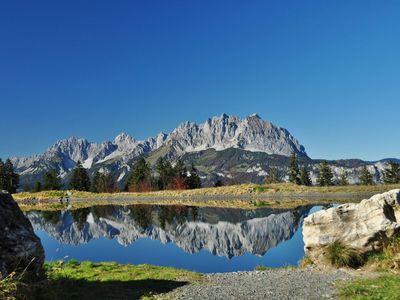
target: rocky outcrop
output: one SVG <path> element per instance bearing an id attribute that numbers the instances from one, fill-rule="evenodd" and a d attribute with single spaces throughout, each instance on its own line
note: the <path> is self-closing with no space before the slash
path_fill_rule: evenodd
<path id="1" fill-rule="evenodd" d="M 34 233 L 31 223 L 24 215 L 10 194 L 4 192 L 0 192 L 0 275 L 0 279 L 6 276 L 11 272 L 27 268 L 27 272 L 33 275 L 40 273 L 44 262 L 44 251 L 39 238 Z"/>
<path id="2" fill-rule="evenodd" d="M 323 265 L 325 262 L 325 256 L 326 248 L 335 241 L 339 241 L 344 245 L 357 251 L 362 254 L 381 249 L 385 242 L 395 235 L 400 234 L 400 190 L 396 189 L 382 194 L 376 195 L 369 199 L 364 200 L 357 204 L 345 204 L 340 206 L 317 212 L 307 217 L 304 222 L 303 233 L 306 254 L 314 263 Z"/>

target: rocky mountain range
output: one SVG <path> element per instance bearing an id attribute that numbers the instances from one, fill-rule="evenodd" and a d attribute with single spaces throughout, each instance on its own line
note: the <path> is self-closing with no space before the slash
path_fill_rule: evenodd
<path id="1" fill-rule="evenodd" d="M 62 244 L 79 245 L 88 243 L 93 239 L 104 237 L 108 239 L 116 239 L 121 246 L 128 246 L 140 238 L 148 238 L 159 241 L 164 244 L 172 242 L 187 253 L 194 253 L 205 250 L 217 256 L 222 256 L 230 258 L 248 253 L 262 256 L 270 249 L 291 238 L 298 229 L 311 208 L 310 206 L 303 207 L 292 210 L 284 210 L 260 209 L 251 211 L 235 209 L 179 207 L 135 206 L 106 206 L 74 211 L 30 212 L 26 214 L 35 230 L 43 230 Z"/>
<path id="2" fill-rule="evenodd" d="M 123 185 L 132 166 L 139 157 L 144 156 L 153 166 L 159 157 L 164 157 L 172 161 L 181 158 L 186 164 L 193 163 L 199 170 L 204 186 L 211 186 L 218 180 L 223 180 L 227 184 L 249 182 L 260 183 L 264 181 L 271 167 L 278 167 L 285 174 L 289 157 L 292 153 L 296 153 L 301 163 L 309 166 L 313 181 L 316 181 L 320 160 L 314 160 L 308 157 L 304 147 L 287 130 L 262 119 L 256 114 L 243 118 L 224 114 L 220 116 L 207 119 L 204 123 L 199 124 L 187 122 L 181 124 L 169 134 L 162 133 L 144 140 L 138 140 L 124 133 L 119 134 L 114 140 L 101 143 L 94 143 L 84 139 L 72 137 L 68 139 L 58 141 L 42 154 L 29 157 L 16 157 L 10 158 L 21 177 L 21 186 L 32 186 L 36 180 L 40 180 L 45 171 L 56 168 L 64 182 L 68 181 L 69 174 L 79 160 L 92 174 L 96 171 L 105 172 L 111 172 L 119 184 Z M 374 175 L 374 180 L 379 180 L 386 161 L 368 162 L 357 160 L 340 160 L 329 162 L 333 168 L 336 178 L 343 172 L 348 172 L 350 183 L 356 183 L 358 179 L 358 174 L 362 166 L 366 165 Z"/>

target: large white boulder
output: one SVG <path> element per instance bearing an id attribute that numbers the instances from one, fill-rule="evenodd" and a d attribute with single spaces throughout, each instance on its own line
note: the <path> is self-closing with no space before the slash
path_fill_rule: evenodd
<path id="1" fill-rule="evenodd" d="M 385 242 L 394 235 L 400 233 L 400 189 L 396 189 L 385 193 L 376 195 L 357 204 L 353 203 L 343 205 L 314 213 L 305 219 L 303 229 L 303 235 L 306 255 L 316 264 L 325 264 L 326 260 L 325 255 L 326 247 L 336 241 L 340 241 L 343 245 L 357 250 L 360 254 L 364 254 L 374 250 L 380 250 Z"/>

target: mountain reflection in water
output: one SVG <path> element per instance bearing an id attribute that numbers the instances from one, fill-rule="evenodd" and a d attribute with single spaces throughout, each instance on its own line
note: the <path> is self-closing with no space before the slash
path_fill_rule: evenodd
<path id="1" fill-rule="evenodd" d="M 67 245 L 81 246 L 103 238 L 117 241 L 119 245 L 127 247 L 142 239 L 146 239 L 161 242 L 160 247 L 170 243 L 191 254 L 206 251 L 217 257 L 225 257 L 230 259 L 249 254 L 260 257 L 264 256 L 269 250 L 276 247 L 281 243 L 291 239 L 301 226 L 304 219 L 308 214 L 313 206 L 305 206 L 294 209 L 275 209 L 263 208 L 251 210 L 223 208 L 195 207 L 181 206 L 131 205 L 127 206 L 106 205 L 74 210 L 54 211 L 33 211 L 26 213 L 35 230 L 43 238 L 44 233 L 58 242 L 60 247 Z M 298 245 L 300 250 L 302 245 Z"/>

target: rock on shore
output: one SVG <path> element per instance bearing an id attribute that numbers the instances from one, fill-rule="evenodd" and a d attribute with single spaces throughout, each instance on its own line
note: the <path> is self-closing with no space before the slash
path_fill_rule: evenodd
<path id="1" fill-rule="evenodd" d="M 34 233 L 31 223 L 24 215 L 10 194 L 0 191 L 0 275 L 0 279 L 14 271 L 27 269 L 27 272 L 36 275 L 41 271 L 44 261 L 44 251 L 39 238 Z"/>
<path id="2" fill-rule="evenodd" d="M 306 255 L 315 263 L 321 265 L 325 265 L 325 251 L 327 247 L 335 241 L 339 241 L 346 246 L 357 250 L 361 255 L 371 251 L 381 249 L 387 240 L 393 236 L 400 233 L 400 190 L 398 189 L 381 194 L 376 195 L 357 204 L 354 203 L 341 205 L 340 206 L 317 212 L 307 217 L 304 222 L 303 233 Z"/>

